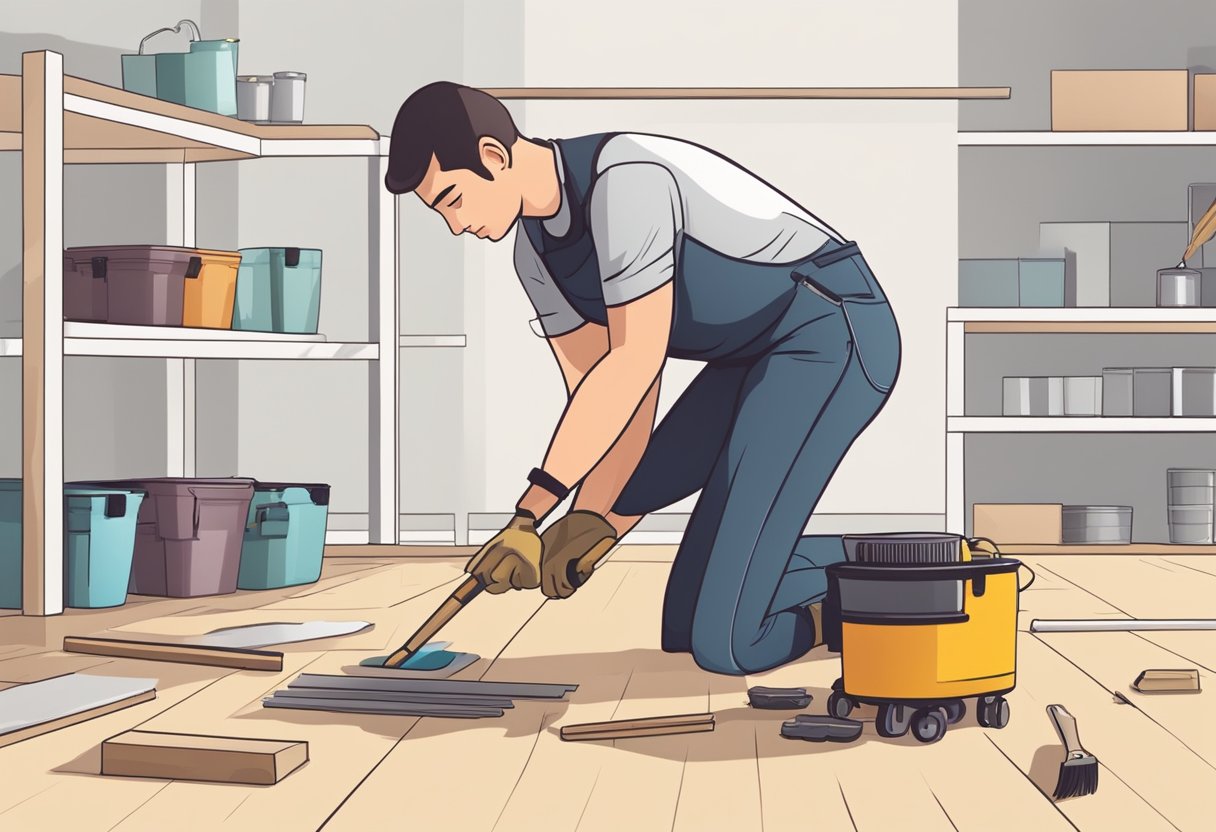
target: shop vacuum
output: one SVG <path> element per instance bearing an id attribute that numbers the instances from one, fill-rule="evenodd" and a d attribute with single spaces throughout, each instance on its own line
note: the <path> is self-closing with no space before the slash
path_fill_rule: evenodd
<path id="1" fill-rule="evenodd" d="M 938 740 L 967 713 L 964 699 L 976 698 L 977 722 L 983 727 L 1004 728 L 1009 720 L 1009 705 L 1004 696 L 1015 687 L 1018 595 L 1030 585 L 1018 586 L 1019 560 L 1002 557 L 991 540 L 936 533 L 845 535 L 846 561 L 826 567 L 828 590 L 824 608 L 825 640 L 830 651 L 841 653 L 842 672 L 827 702 L 828 714 L 845 719 L 860 704 L 877 705 L 876 730 L 881 737 L 900 737 L 910 730 L 916 739 L 927 744 Z"/>

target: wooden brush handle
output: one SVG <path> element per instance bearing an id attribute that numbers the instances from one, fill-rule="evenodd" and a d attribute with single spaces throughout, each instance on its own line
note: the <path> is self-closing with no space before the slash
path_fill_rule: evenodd
<path id="1" fill-rule="evenodd" d="M 1061 705 L 1054 704 L 1047 706 L 1047 711 L 1060 738 L 1064 744 L 1069 755 L 1083 750 L 1080 742 L 1076 719 Z"/>
<path id="2" fill-rule="evenodd" d="M 613 538 L 605 538 L 595 545 L 581 558 L 575 562 L 571 562 L 567 567 L 567 579 L 574 589 L 581 587 L 590 577 L 599 563 L 615 545 L 617 541 Z"/>
<path id="3" fill-rule="evenodd" d="M 475 576 L 468 576 L 423 624 L 405 644 L 385 661 L 384 667 L 398 667 L 426 644 L 462 609 L 485 588 Z"/>
<path id="4" fill-rule="evenodd" d="M 1183 263 L 1191 257 L 1216 234 L 1216 199 L 1195 225 L 1191 240 L 1183 256 Z"/>

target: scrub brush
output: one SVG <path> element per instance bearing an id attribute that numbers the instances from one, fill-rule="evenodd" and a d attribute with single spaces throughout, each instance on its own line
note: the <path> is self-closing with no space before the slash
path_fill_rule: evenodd
<path id="1" fill-rule="evenodd" d="M 1053 704 L 1046 707 L 1056 731 L 1066 748 L 1066 759 L 1060 766 L 1054 798 L 1058 800 L 1071 797 L 1090 795 L 1097 791 L 1099 770 L 1097 758 L 1081 746 L 1076 720 L 1062 705 Z"/>

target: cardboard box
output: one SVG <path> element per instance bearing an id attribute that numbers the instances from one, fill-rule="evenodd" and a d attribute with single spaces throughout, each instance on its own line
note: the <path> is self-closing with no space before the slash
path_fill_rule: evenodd
<path id="1" fill-rule="evenodd" d="M 1006 545 L 1059 545 L 1062 541 L 1062 504 L 977 504 L 973 506 L 972 536 L 990 538 L 998 547 Z"/>
<path id="2" fill-rule="evenodd" d="M 1053 131 L 1186 131 L 1189 127 L 1189 74 L 1187 69 L 1172 70 L 1051 70 L 1051 114 Z"/>
<path id="3" fill-rule="evenodd" d="M 1216 74 L 1195 74 L 1193 81 L 1194 88 L 1193 105 L 1193 113 L 1194 131 L 1209 131 L 1216 130 Z"/>

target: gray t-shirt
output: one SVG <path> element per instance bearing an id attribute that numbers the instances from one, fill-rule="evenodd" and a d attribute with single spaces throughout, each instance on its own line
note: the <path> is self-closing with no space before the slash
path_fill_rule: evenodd
<path id="1" fill-rule="evenodd" d="M 771 185 L 729 159 L 692 142 L 648 134 L 626 133 L 611 137 L 600 151 L 589 207 L 590 231 L 595 243 L 605 302 L 609 307 L 627 303 L 658 288 L 674 277 L 677 235 L 684 232 L 710 248 L 737 259 L 763 263 L 796 261 L 814 252 L 829 239 L 841 240 L 837 233 Z M 515 269 L 539 317 L 532 324 L 537 333 L 551 337 L 574 330 L 585 321 L 564 298 L 522 228 L 516 228 Z M 559 237 L 569 229 L 570 217 L 563 190 L 563 202 L 557 214 L 544 222 L 546 230 Z M 564 171 L 558 150 L 558 176 L 564 180 Z"/>

